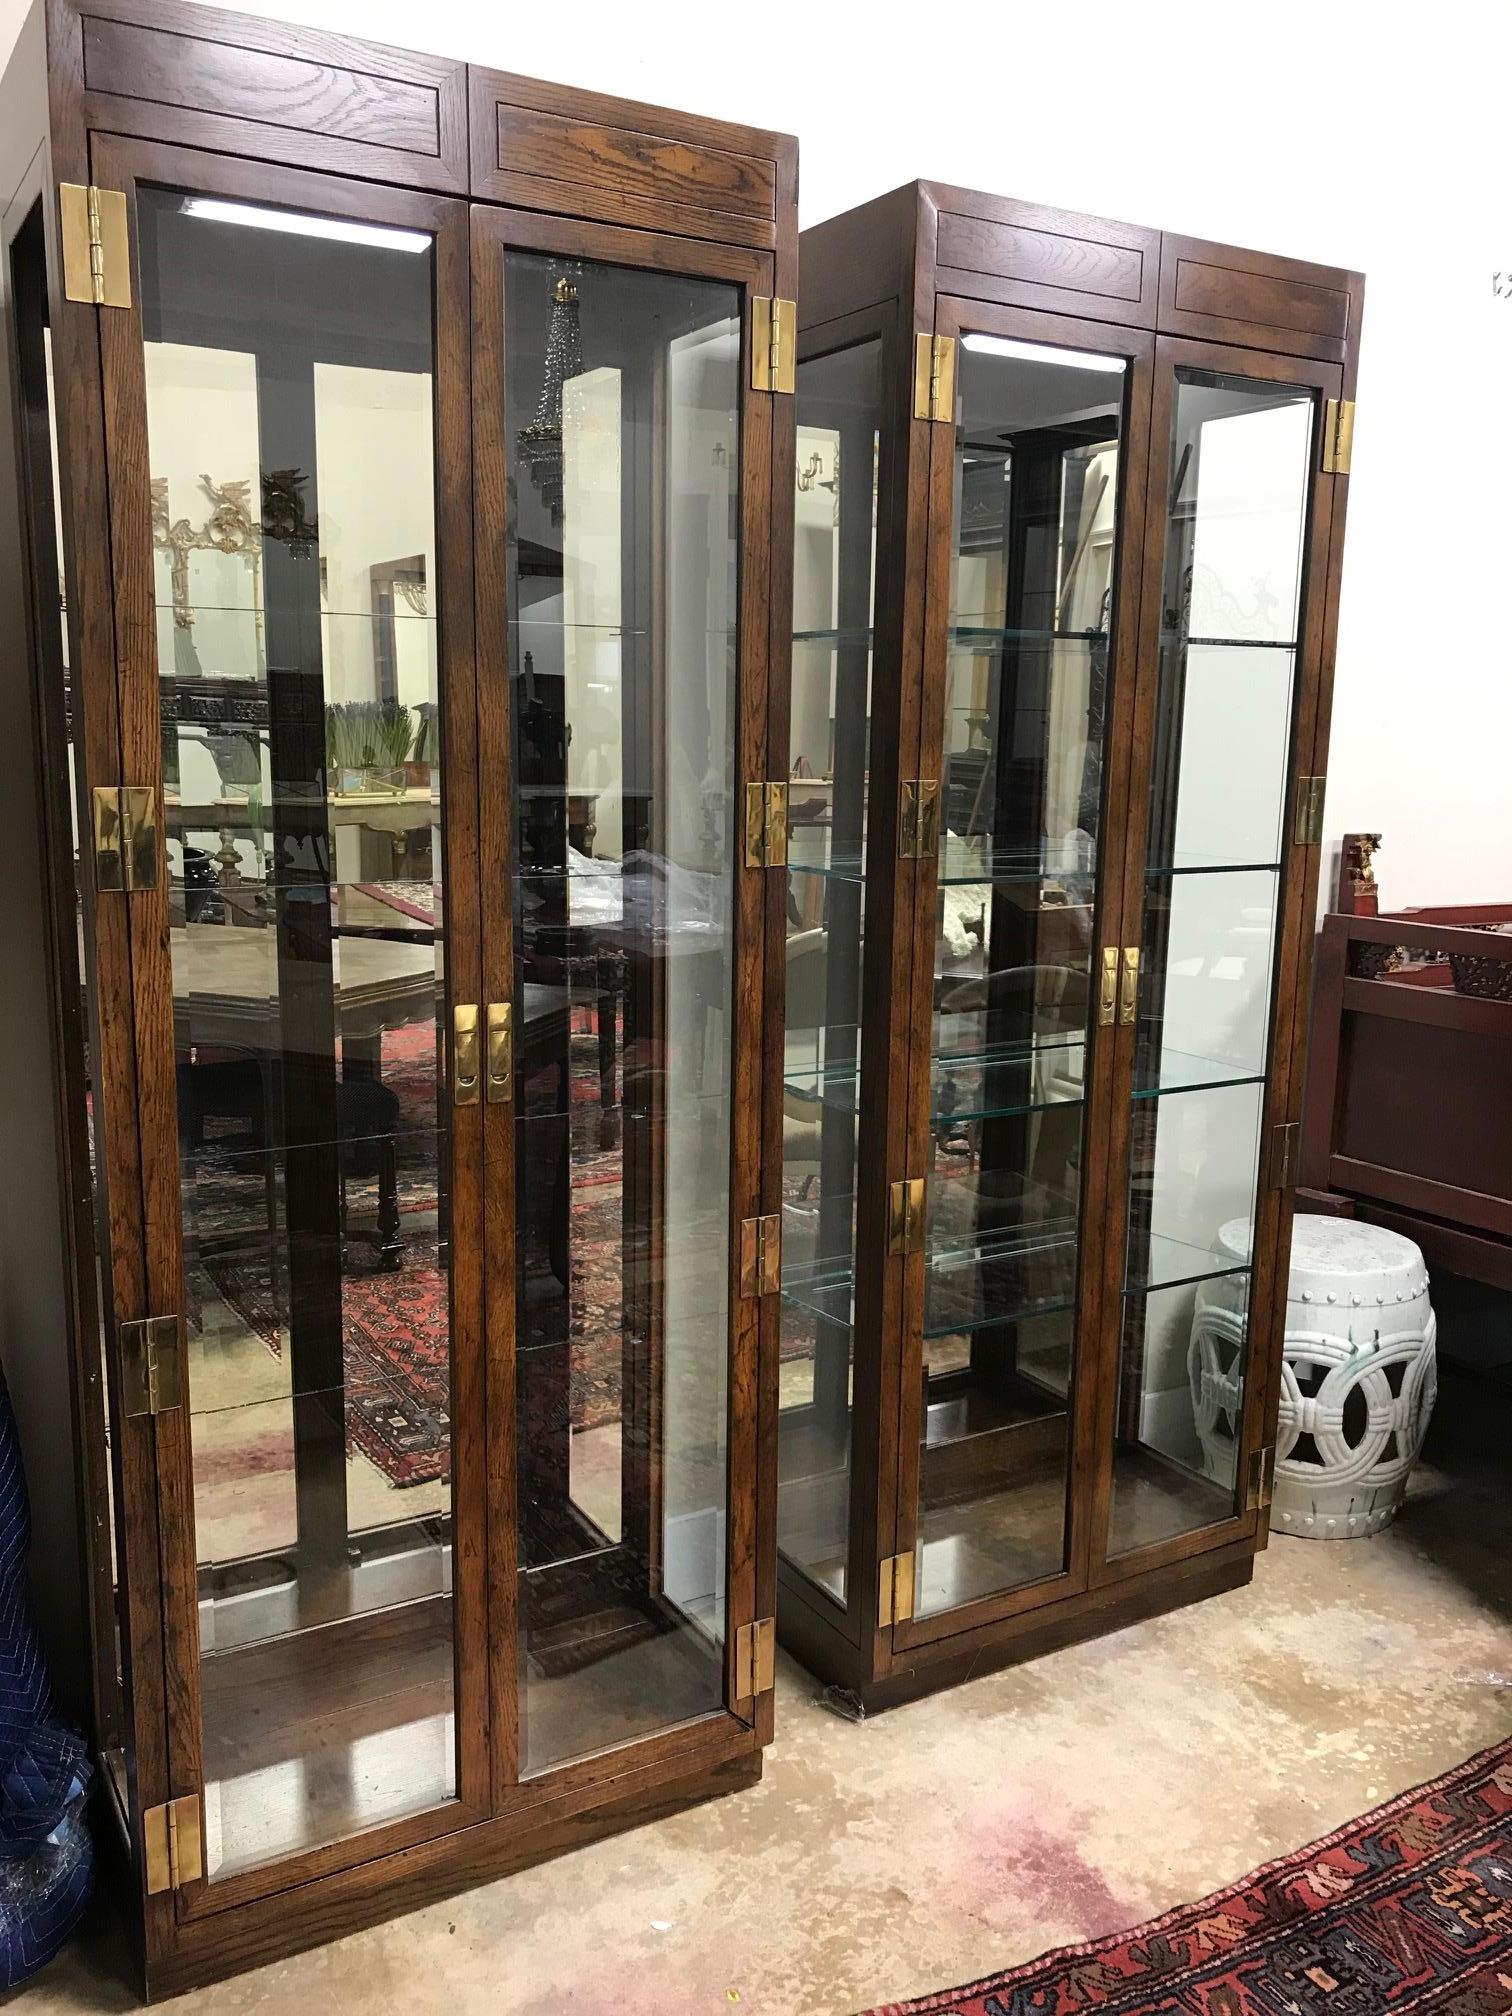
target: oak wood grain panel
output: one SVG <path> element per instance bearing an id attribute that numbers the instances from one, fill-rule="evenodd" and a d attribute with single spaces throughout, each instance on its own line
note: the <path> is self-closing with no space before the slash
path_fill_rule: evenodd
<path id="1" fill-rule="evenodd" d="M 263 123 L 313 131 L 431 156 L 439 152 L 439 110 L 436 89 L 290 57 L 267 54 L 127 23 L 84 19 L 85 78 L 88 89 L 236 117 L 247 117 L 249 104 L 260 106 Z"/>
<path id="2" fill-rule="evenodd" d="M 1158 318 L 1161 331 L 1248 346 L 1343 363 L 1357 341 L 1364 284 L 1359 274 L 1166 233 L 1161 242 Z"/>
<path id="3" fill-rule="evenodd" d="M 779 218 L 797 144 L 786 136 L 474 67 L 470 74 L 472 189 L 479 196 L 549 212 L 767 249 L 779 244 Z"/>
<path id="4" fill-rule="evenodd" d="M 576 120 L 528 106 L 500 102 L 496 107 L 498 167 L 504 172 L 543 177 L 603 191 L 614 200 L 626 194 L 770 221 L 774 214 L 775 162 L 706 147 L 697 147 L 680 140 L 602 121 Z"/>
<path id="5" fill-rule="evenodd" d="M 934 253 L 936 287 L 939 292 L 1150 327 L 1154 326 L 1160 243 L 1159 233 L 1148 228 L 936 184 L 920 185 L 938 212 Z"/>
<path id="6" fill-rule="evenodd" d="M 968 270 L 1041 284 L 1080 294 L 1136 303 L 1141 297 L 1144 260 L 1140 249 L 1024 226 L 1016 226 L 950 212 L 940 213 L 937 261 L 943 267 Z"/>
<path id="7" fill-rule="evenodd" d="M 1349 306 L 1347 291 L 1315 285 L 1300 279 L 1251 274 L 1193 259 L 1178 259 L 1173 278 L 1173 306 L 1180 311 L 1206 315 L 1232 315 L 1237 300 L 1242 303 L 1248 318 L 1314 335 L 1342 337 L 1348 328 Z"/>
<path id="8" fill-rule="evenodd" d="M 193 145 L 447 192 L 466 189 L 466 66 L 449 59 L 384 48 L 355 38 L 232 14 L 171 0 L 78 0 L 69 9 L 79 27 L 86 119 L 94 128 Z"/>

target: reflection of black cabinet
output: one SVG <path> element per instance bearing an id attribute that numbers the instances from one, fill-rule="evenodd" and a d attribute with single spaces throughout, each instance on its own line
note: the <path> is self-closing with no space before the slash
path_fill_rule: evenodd
<path id="1" fill-rule="evenodd" d="M 40 823 L 20 813 L 18 879 L 46 891 L 46 943 L 27 941 L 0 1131 L 21 1157 L 0 1260 L 48 1313 L 6 1360 L 25 1430 L 60 1673 L 89 1674 L 100 1829 L 117 1829 L 121 1903 L 151 1992 L 175 1992 L 758 1777 L 774 1717 L 776 1299 L 743 1292 L 743 1233 L 778 1207 L 765 1088 L 783 888 L 744 852 L 746 788 L 773 777 L 772 637 L 791 547 L 792 397 L 772 357 L 796 288 L 796 145 L 785 137 L 164 0 L 49 0 L 27 21 L 0 86 L 5 341 L 21 403 L 0 422 L 0 487 L 21 501 L 29 596 L 4 573 L 0 699 L 17 745 L 41 749 Z M 546 333 L 580 289 L 582 354 Z"/>
<path id="2" fill-rule="evenodd" d="M 814 688 L 838 685 L 841 651 L 869 650 L 867 704 L 834 713 L 834 814 L 790 834 L 779 1529 L 782 1635 L 798 1654 L 871 1707 L 1246 1579 L 1262 1544 L 1290 1210 L 1283 1133 L 1300 1100 L 1299 1013 L 1318 848 L 1289 810 L 1326 752 L 1328 671 L 1346 489 L 1336 447 L 1354 380 L 1360 277 L 932 184 L 917 184 L 814 228 L 805 238 L 797 390 L 798 468 L 821 474 L 864 423 L 877 491 L 848 513 L 841 489 L 826 576 L 823 519 L 799 483 L 791 761 L 822 777 Z M 812 967 L 865 972 L 859 1029 L 843 992 L 802 983 Z M 841 822 L 838 783 L 848 760 L 866 769 L 865 818 Z"/>

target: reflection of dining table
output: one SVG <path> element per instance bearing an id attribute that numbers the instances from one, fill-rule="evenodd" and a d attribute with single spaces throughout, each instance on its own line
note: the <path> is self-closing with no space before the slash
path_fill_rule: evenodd
<path id="1" fill-rule="evenodd" d="M 278 936 L 274 930 L 193 923 L 172 933 L 176 1041 L 181 1050 L 201 1044 L 280 1054 L 284 1047 L 280 1022 Z M 377 1074 L 383 1031 L 435 1019 L 445 1011 L 445 985 L 430 932 L 417 932 L 407 939 L 337 936 L 332 944 L 331 983 L 344 1064 L 365 1063 Z M 526 983 L 520 1010 L 525 1057 L 566 1030 L 570 998 L 568 988 Z"/>

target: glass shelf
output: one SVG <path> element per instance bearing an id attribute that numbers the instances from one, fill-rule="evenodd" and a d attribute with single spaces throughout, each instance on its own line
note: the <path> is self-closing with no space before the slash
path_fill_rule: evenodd
<path id="1" fill-rule="evenodd" d="M 985 848 L 982 842 L 947 832 L 942 840 L 937 877 L 939 887 L 1001 886 L 1054 887 L 1081 885 L 1089 892 L 1096 873 L 1095 866 L 1068 867 L 1052 861 L 1045 850 Z M 789 836 L 788 869 L 791 874 L 818 876 L 840 881 L 857 882 L 864 878 L 863 857 L 851 851 L 831 856 L 828 851 L 829 827 L 796 827 Z"/>
<path id="2" fill-rule="evenodd" d="M 960 622 L 951 625 L 947 635 L 951 650 L 986 650 L 1011 642 L 1035 644 L 1109 642 L 1108 633 L 1101 630 L 1058 631 L 1041 629 L 1016 629 L 997 625 Z M 870 627 L 838 627 L 834 628 L 795 630 L 792 634 L 794 644 L 871 647 L 874 633 Z"/>
<path id="3" fill-rule="evenodd" d="M 1169 1235 L 1156 1233 L 1149 1235 L 1147 1252 L 1141 1254 L 1131 1232 L 1128 1249 L 1125 1295 L 1132 1298 L 1166 1289 L 1195 1284 L 1205 1280 L 1249 1274 L 1251 1263 Z"/>
<path id="4" fill-rule="evenodd" d="M 1161 634 L 1160 645 L 1163 650 L 1204 649 L 1273 650 L 1285 652 L 1294 652 L 1299 648 L 1295 640 L 1235 638 L 1197 636 L 1181 639 L 1177 633 L 1166 631 Z"/>
<path id="5" fill-rule="evenodd" d="M 1210 854 L 1178 853 L 1169 861 L 1147 863 L 1146 880 L 1162 880 L 1177 876 L 1232 874 L 1280 874 L 1283 865 L 1279 860 L 1227 857 Z"/>
<path id="6" fill-rule="evenodd" d="M 1179 1093 L 1264 1084 L 1264 1070 L 1230 1059 L 1217 1059 L 1177 1050 L 1157 1047 L 1151 1033 L 1142 1032 L 1136 1054 L 1133 1097 L 1137 1102 Z"/>
<path id="7" fill-rule="evenodd" d="M 997 626 L 959 623 L 951 626 L 948 636 L 949 648 L 955 652 L 975 652 L 990 651 L 1009 644 L 1034 645 L 1109 643 L 1108 633 L 1100 630 L 1068 630 L 1016 629 Z"/>
<path id="8" fill-rule="evenodd" d="M 1074 1043 L 1047 1045 L 1042 1053 L 1028 1045 L 963 1057 L 935 1058 L 932 1078 L 930 1125 L 944 1127 L 1061 1108 L 1078 1108 L 1084 1103 L 1081 1091 L 1061 1097 L 1053 1094 L 989 1097 L 993 1074 L 1014 1070 L 1031 1074 L 1038 1055 L 1084 1050 L 1084 1038 Z M 798 1100 L 827 1109 L 850 1114 L 857 1112 L 859 1063 L 785 1072 L 784 1089 Z"/>

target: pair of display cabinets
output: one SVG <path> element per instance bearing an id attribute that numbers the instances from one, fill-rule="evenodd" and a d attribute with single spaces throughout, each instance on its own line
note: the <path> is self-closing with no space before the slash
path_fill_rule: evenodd
<path id="1" fill-rule="evenodd" d="M 333 35 L 141 0 L 51 0 L 25 24 L 0 97 L 8 356 L 4 733 L 38 755 L 12 779 L 18 877 L 46 895 L 17 920 L 4 974 L 6 1362 L 29 1456 L 47 1625 L 62 1685 L 92 1675 L 91 1714 L 149 1991 L 168 1992 L 756 1778 L 771 1730 L 775 1621 L 813 1665 L 872 1702 L 1245 1576 L 1257 1543 L 1287 1200 L 1275 1143 L 1295 1107 L 1299 986 L 1316 851 L 1288 808 L 1320 765 L 1341 511 L 1334 469 L 1360 306 L 1355 278 L 921 185 L 818 231 L 799 313 L 793 142 Z M 1198 1302 L 1214 1337 L 1195 1408 L 1181 1396 Z"/>
<path id="2" fill-rule="evenodd" d="M 782 1640 L 862 1711 L 1248 1579 L 1266 1534 L 1356 355 L 1363 291 L 1360 276 L 932 184 L 916 184 L 805 232 L 801 244 L 794 647 L 791 680 L 780 1393 L 779 1624 Z"/>

